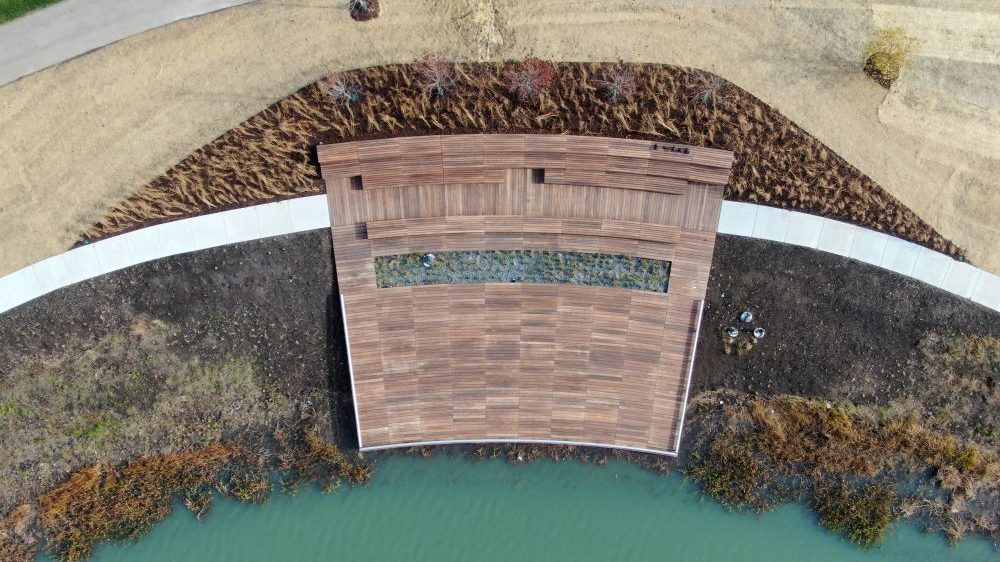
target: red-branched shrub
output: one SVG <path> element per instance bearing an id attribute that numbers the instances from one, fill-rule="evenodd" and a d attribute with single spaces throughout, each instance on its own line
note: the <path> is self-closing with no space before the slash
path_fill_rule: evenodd
<path id="1" fill-rule="evenodd" d="M 520 99 L 529 99 L 536 98 L 549 90 L 557 69 L 553 63 L 529 56 L 519 63 L 508 65 L 505 73 L 508 91 Z"/>
<path id="2" fill-rule="evenodd" d="M 426 53 L 414 63 L 415 70 L 422 88 L 430 94 L 442 97 L 456 87 L 458 81 L 453 64 L 446 61 L 437 55 Z"/>

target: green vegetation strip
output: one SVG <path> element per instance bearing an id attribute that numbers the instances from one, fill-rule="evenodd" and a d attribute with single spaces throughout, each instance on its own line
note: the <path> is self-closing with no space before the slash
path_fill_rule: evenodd
<path id="1" fill-rule="evenodd" d="M 58 2 L 60 0 L 0 0 L 0 24 L 12 20 L 29 12 Z"/>
<path id="2" fill-rule="evenodd" d="M 472 251 L 450 251 L 431 253 L 415 253 L 375 257 L 375 268 L 378 288 L 443 284 L 473 284 L 507 282 L 557 284 L 571 284 L 612 287 L 655 292 L 667 292 L 671 262 L 661 260 L 609 254 L 539 250 L 476 250 Z"/>

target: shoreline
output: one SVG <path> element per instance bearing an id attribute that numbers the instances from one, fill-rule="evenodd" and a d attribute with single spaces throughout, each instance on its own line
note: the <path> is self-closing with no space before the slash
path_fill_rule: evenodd
<path id="1" fill-rule="evenodd" d="M 18 466 L 25 461 L 39 487 L 5 503 L 11 508 L 57 484 L 89 458 L 110 467 L 139 454 L 189 450 L 203 434 L 205 446 L 244 435 L 271 435 L 274 427 L 287 428 L 304 413 L 313 416 L 325 441 L 351 450 L 353 414 L 337 305 L 328 232 L 316 231 L 166 258 L 53 293 L 0 318 L 0 335 L 11 344 L 0 352 L 0 371 L 37 388 L 52 388 L 43 396 L 13 407 L 30 415 L 13 419 L 37 440 L 27 442 L 8 431 L 0 444 Z M 997 450 L 993 414 L 968 409 L 978 407 L 970 378 L 955 400 L 947 409 L 912 391 L 924 387 L 935 397 L 938 389 L 926 384 L 945 369 L 978 374 L 976 363 L 951 363 L 956 352 L 941 353 L 969 340 L 952 338 L 953 332 L 995 338 L 995 314 L 920 283 L 835 255 L 817 256 L 802 248 L 720 235 L 713 267 L 692 395 L 726 387 L 763 397 L 790 394 L 848 404 L 895 419 L 922 403 L 932 430 Z M 173 419 L 201 419 L 191 413 L 210 412 L 219 399 L 216 390 L 200 400 L 198 388 L 213 388 L 222 372 L 242 398 L 222 399 L 256 418 L 256 404 L 265 404 L 271 420 L 246 434 L 244 417 L 225 409 L 206 417 L 212 425 L 182 425 L 184 440 L 171 442 L 168 433 L 129 454 L 123 444 L 135 445 L 134 434 L 155 434 Z M 746 305 L 752 306 L 771 335 L 743 355 L 726 355 L 719 331 Z M 43 362 L 57 378 L 65 371 L 94 414 L 65 425 L 45 413 L 68 393 L 37 370 Z M 481 448 L 481 454 L 511 459 L 584 454 L 597 462 L 613 453 L 527 446 Z M 683 460 L 690 461 L 692 448 L 711 447 L 711 440 L 698 439 L 697 425 L 706 419 L 719 426 L 728 420 L 718 412 L 689 417 Z M 78 460 L 52 472 L 54 457 L 39 446 L 43 437 Z M 803 329 L 816 318 L 824 318 L 827 331 L 843 321 L 838 347 L 822 343 L 829 332 Z M 126 411 L 109 408 L 106 400 L 126 401 L 143 413 L 144 430 Z M 658 472 L 673 467 L 663 457 L 625 456 Z M 186 375 L 175 381 L 159 380 L 155 364 Z M 951 494 L 935 482 L 945 481 L 928 472 L 924 477 L 933 490 Z M 844 368 L 845 357 L 870 366 L 864 371 Z M 161 400 L 178 393 L 189 398 L 179 406 Z M 867 344 L 870 330 L 880 334 L 880 349 Z M 852 296 L 851 282 L 867 289 L 866 297 Z M 985 501 L 997 501 L 1000 489 L 987 487 Z M 895 293 L 894 308 L 877 295 Z M 856 315 L 858 306 L 873 306 L 872 314 Z M 78 378 L 73 372 L 99 373 L 99 378 Z M 87 350 L 95 350 L 104 360 L 94 364 Z M 87 456 L 93 447 L 106 451 L 97 457 Z M 137 355 L 121 354 L 125 348 L 143 351 Z M 26 443 L 38 451 L 25 458 Z M 935 316 L 926 318 L 919 311 L 936 310 Z M 219 433 L 203 433 L 220 422 Z M 40 432 L 42 420 L 55 426 Z M 145 391 L 166 384 L 170 390 Z M 365 461 L 384 457 L 365 454 Z"/>

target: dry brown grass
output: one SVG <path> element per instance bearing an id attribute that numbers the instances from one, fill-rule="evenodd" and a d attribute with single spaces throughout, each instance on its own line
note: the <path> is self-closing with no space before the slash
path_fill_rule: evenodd
<path id="1" fill-rule="evenodd" d="M 959 250 L 892 196 L 813 137 L 752 95 L 721 79 L 693 69 L 659 65 L 630 65 L 628 70 L 635 73 L 635 93 L 628 98 L 612 101 L 598 84 L 613 65 L 594 63 L 560 63 L 547 95 L 532 104 L 519 103 L 509 92 L 503 64 L 455 64 L 455 91 L 446 96 L 430 95 L 413 66 L 399 65 L 362 69 L 353 73 L 364 94 L 357 103 L 336 103 L 316 84 L 305 87 L 203 147 L 113 209 L 83 234 L 93 240 L 151 223 L 270 200 L 323 192 L 313 146 L 320 141 L 332 142 L 390 136 L 468 132 L 524 132 L 569 133 L 654 139 L 734 150 L 736 161 L 725 197 L 825 215 L 884 231 L 956 256 Z"/>
<path id="2" fill-rule="evenodd" d="M 712 427 L 699 438 L 689 471 L 708 494 L 733 507 L 762 510 L 812 489 L 831 491 L 830 482 L 870 482 L 907 474 L 921 481 L 913 498 L 927 492 L 950 505 L 945 513 L 948 525 L 972 521 L 977 515 L 976 502 L 984 497 L 995 498 L 1000 491 L 1000 461 L 994 452 L 972 444 L 959 443 L 954 437 L 930 429 L 909 417 L 883 419 L 844 405 L 786 395 L 766 398 L 733 393 L 710 393 L 697 397 L 691 406 L 702 427 Z M 826 494 L 824 504 L 835 510 L 842 502 L 831 501 L 846 494 L 882 501 L 882 496 L 838 489 L 835 495 Z M 871 545 L 874 529 L 859 530 L 856 541 Z M 850 524 L 833 526 L 851 532 Z M 875 518 L 872 513 L 854 515 Z"/>
<path id="3" fill-rule="evenodd" d="M 165 518 L 171 511 L 174 494 L 193 491 L 221 482 L 223 470 L 232 466 L 233 460 L 249 458 L 245 450 L 237 446 L 214 445 L 189 452 L 139 459 L 114 467 L 90 466 L 77 471 L 59 485 L 39 497 L 41 522 L 51 551 L 67 561 L 81 560 L 89 556 L 94 542 L 109 539 L 132 539 L 144 533 L 152 524 Z"/>
<path id="4" fill-rule="evenodd" d="M 248 439 L 297 420 L 296 400 L 322 400 L 322 392 L 285 392 L 267 380 L 262 367 L 251 359 L 235 357 L 208 360 L 175 338 L 181 327 L 139 316 L 118 334 L 93 339 L 77 336 L 60 338 L 60 348 L 20 361 L 0 374 L 0 457 L 10 461 L 0 464 L 0 514 L 53 486 L 75 468 L 95 464 L 111 465 L 133 458 L 154 456 L 164 451 L 178 451 L 224 441 Z"/>
<path id="5" fill-rule="evenodd" d="M 35 556 L 40 536 L 44 538 L 50 552 L 69 562 L 85 559 L 90 555 L 94 543 L 105 540 L 126 540 L 136 538 L 171 513 L 175 498 L 182 498 L 185 506 L 200 518 L 211 508 L 213 491 L 242 502 L 257 503 L 265 501 L 271 493 L 270 475 L 276 471 L 286 475 L 285 490 L 294 491 L 301 482 L 314 482 L 327 492 L 336 489 L 343 478 L 357 486 L 366 483 L 371 477 L 372 467 L 358 462 L 321 438 L 311 420 L 305 418 L 286 434 L 278 431 L 275 436 L 275 453 L 253 453 L 241 444 L 217 443 L 187 451 L 140 458 L 115 465 L 93 464 L 77 470 L 57 485 L 37 497 L 37 505 L 27 504 L 12 511 L 0 525 L 0 553 L 5 561 L 29 561 Z M 38 525 L 34 525 L 36 506 Z"/>
<path id="6" fill-rule="evenodd" d="M 315 482 L 325 492 L 330 492 L 338 488 L 342 479 L 346 479 L 353 485 L 362 485 L 369 481 L 374 471 L 371 465 L 362 464 L 351 459 L 336 446 L 323 440 L 313 428 L 308 426 L 301 426 L 295 430 L 296 441 L 290 446 L 286 444 L 280 457 L 279 470 L 288 475 L 283 484 L 285 490 L 294 493 L 303 481 Z M 285 435 L 279 435 L 279 439 L 284 439 Z"/>
<path id="7" fill-rule="evenodd" d="M 917 403 L 910 407 L 922 414 L 926 424 L 941 431 L 975 440 L 988 448 L 1000 451 L 1000 339 L 992 334 L 958 333 L 928 333 L 923 336 L 918 344 L 917 359 L 911 362 L 911 368 L 926 373 L 925 381 L 912 391 Z"/>
<path id="8" fill-rule="evenodd" d="M 22 504 L 10 512 L 5 519 L 0 520 L 0 560 L 7 562 L 29 562 L 34 559 L 38 542 L 36 524 L 37 514 L 31 504 Z"/>

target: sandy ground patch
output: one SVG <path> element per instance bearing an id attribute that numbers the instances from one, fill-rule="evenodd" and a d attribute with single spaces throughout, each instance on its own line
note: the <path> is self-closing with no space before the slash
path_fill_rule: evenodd
<path id="1" fill-rule="evenodd" d="M 1000 158 L 992 147 L 1000 144 L 997 80 L 1000 29 L 990 24 L 1000 11 L 991 0 L 957 1 L 945 12 L 926 0 L 906 0 L 884 5 L 842 0 L 764 1 L 553 0 L 544 4 L 522 0 L 387 0 L 383 16 L 364 25 L 352 21 L 339 0 L 264 1 L 154 30 L 0 88 L 0 275 L 68 248 L 80 231 L 114 204 L 211 139 L 330 69 L 409 61 L 428 49 L 462 60 L 516 57 L 529 53 L 562 60 L 625 60 L 693 65 L 717 72 L 768 102 L 846 158 L 959 245 L 968 248 L 970 258 L 989 269 L 1000 272 L 1000 230 L 994 217 L 999 207 Z M 889 95 L 857 69 L 863 37 L 877 24 L 900 22 L 927 36 L 924 53 L 909 76 Z"/>

